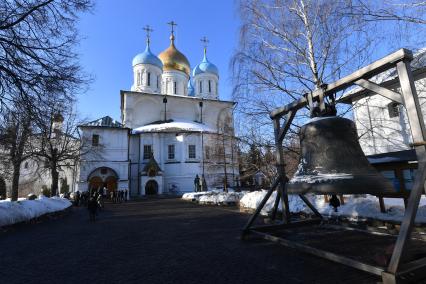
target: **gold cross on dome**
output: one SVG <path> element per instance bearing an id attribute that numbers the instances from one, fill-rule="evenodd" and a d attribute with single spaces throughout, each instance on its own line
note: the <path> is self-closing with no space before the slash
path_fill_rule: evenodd
<path id="1" fill-rule="evenodd" d="M 173 20 L 171 22 L 167 23 L 167 24 L 171 26 L 171 32 L 173 35 L 174 31 L 174 26 L 178 26 L 177 25 Z"/>
<path id="2" fill-rule="evenodd" d="M 143 30 L 145 30 L 147 39 L 148 44 L 150 41 L 150 33 L 154 31 L 149 25 L 145 25 L 147 26 L 143 27 Z"/>

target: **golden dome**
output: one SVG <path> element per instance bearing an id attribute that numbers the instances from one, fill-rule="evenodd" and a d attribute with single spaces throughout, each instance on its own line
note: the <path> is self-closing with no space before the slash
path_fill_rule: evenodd
<path id="1" fill-rule="evenodd" d="M 173 33 L 170 37 L 171 43 L 170 41 L 170 45 L 167 49 L 160 53 L 158 57 L 159 57 L 163 64 L 163 69 L 164 71 L 169 70 L 176 70 L 181 71 L 185 73 L 189 76 L 190 74 L 190 65 L 188 60 L 184 54 L 177 50 L 174 44 L 174 37 Z"/>

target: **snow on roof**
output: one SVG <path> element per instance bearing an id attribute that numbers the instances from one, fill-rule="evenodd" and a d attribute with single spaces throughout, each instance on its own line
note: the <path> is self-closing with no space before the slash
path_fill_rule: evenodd
<path id="1" fill-rule="evenodd" d="M 413 54 L 413 59 L 410 64 L 412 71 L 419 70 L 426 67 L 426 47 L 421 49 L 420 49 Z M 392 68 L 388 70 L 372 77 L 368 80 L 377 84 L 381 84 L 387 81 L 394 79 L 398 76 L 396 68 Z M 344 101 L 346 97 L 350 96 L 352 94 L 365 90 L 363 87 L 358 86 L 354 86 L 343 94 L 340 100 Z"/>
<path id="2" fill-rule="evenodd" d="M 152 132 L 174 132 L 178 131 L 197 132 L 215 132 L 215 130 L 211 128 L 204 124 L 192 121 L 181 120 L 179 121 L 170 121 L 159 123 L 150 124 L 133 129 L 132 133 L 134 134 Z"/>
<path id="3" fill-rule="evenodd" d="M 94 126 L 109 127 L 113 127 L 122 128 L 123 126 L 121 123 L 108 116 L 106 116 L 90 122 L 89 122 L 83 125 L 84 126 Z"/>

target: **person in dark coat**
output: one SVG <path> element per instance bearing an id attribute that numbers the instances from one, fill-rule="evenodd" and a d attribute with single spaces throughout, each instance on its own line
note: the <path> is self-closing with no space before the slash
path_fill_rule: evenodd
<path id="1" fill-rule="evenodd" d="M 78 207 L 80 203 L 80 192 L 78 191 L 76 191 L 74 198 L 74 202 L 75 206 L 76 206 Z"/>
<path id="2" fill-rule="evenodd" d="M 335 212 L 338 212 L 338 209 L 336 209 L 340 206 L 340 202 L 339 200 L 335 194 L 333 194 L 330 200 L 330 206 L 332 206 L 333 207 Z"/>
<path id="3" fill-rule="evenodd" d="M 90 197 L 89 201 L 88 202 L 88 207 L 90 219 L 91 222 L 95 222 L 96 220 L 97 207 L 98 207 L 97 201 L 94 197 Z"/>
<path id="4" fill-rule="evenodd" d="M 199 191 L 200 183 L 200 179 L 198 175 L 199 174 L 197 174 L 194 180 L 195 192 L 199 192 L 200 190 Z"/>

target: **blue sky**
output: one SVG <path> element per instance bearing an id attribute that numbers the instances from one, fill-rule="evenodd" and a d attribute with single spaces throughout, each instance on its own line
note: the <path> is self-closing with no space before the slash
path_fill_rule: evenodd
<path id="1" fill-rule="evenodd" d="M 107 115 L 120 120 L 120 90 L 129 90 L 132 83 L 132 58 L 138 53 L 143 51 L 145 47 L 145 33 L 142 28 L 148 23 L 154 30 L 151 37 L 151 49 L 156 55 L 169 46 L 170 26 L 166 24 L 172 20 L 178 24 L 176 31 L 176 47 L 187 56 L 192 68 L 202 60 L 203 48 L 200 40 L 203 36 L 207 36 L 209 40 L 208 55 L 209 60 L 218 66 L 220 74 L 220 98 L 225 99 L 231 99 L 232 88 L 230 78 L 229 62 L 238 43 L 238 33 L 239 23 L 237 11 L 232 0 L 179 0 L 156 1 L 152 0 L 101 0 L 96 2 L 94 13 L 83 15 L 79 25 L 80 34 L 83 38 L 78 49 L 83 68 L 96 79 L 86 93 L 78 96 L 78 109 L 83 118 L 94 119 Z"/>

